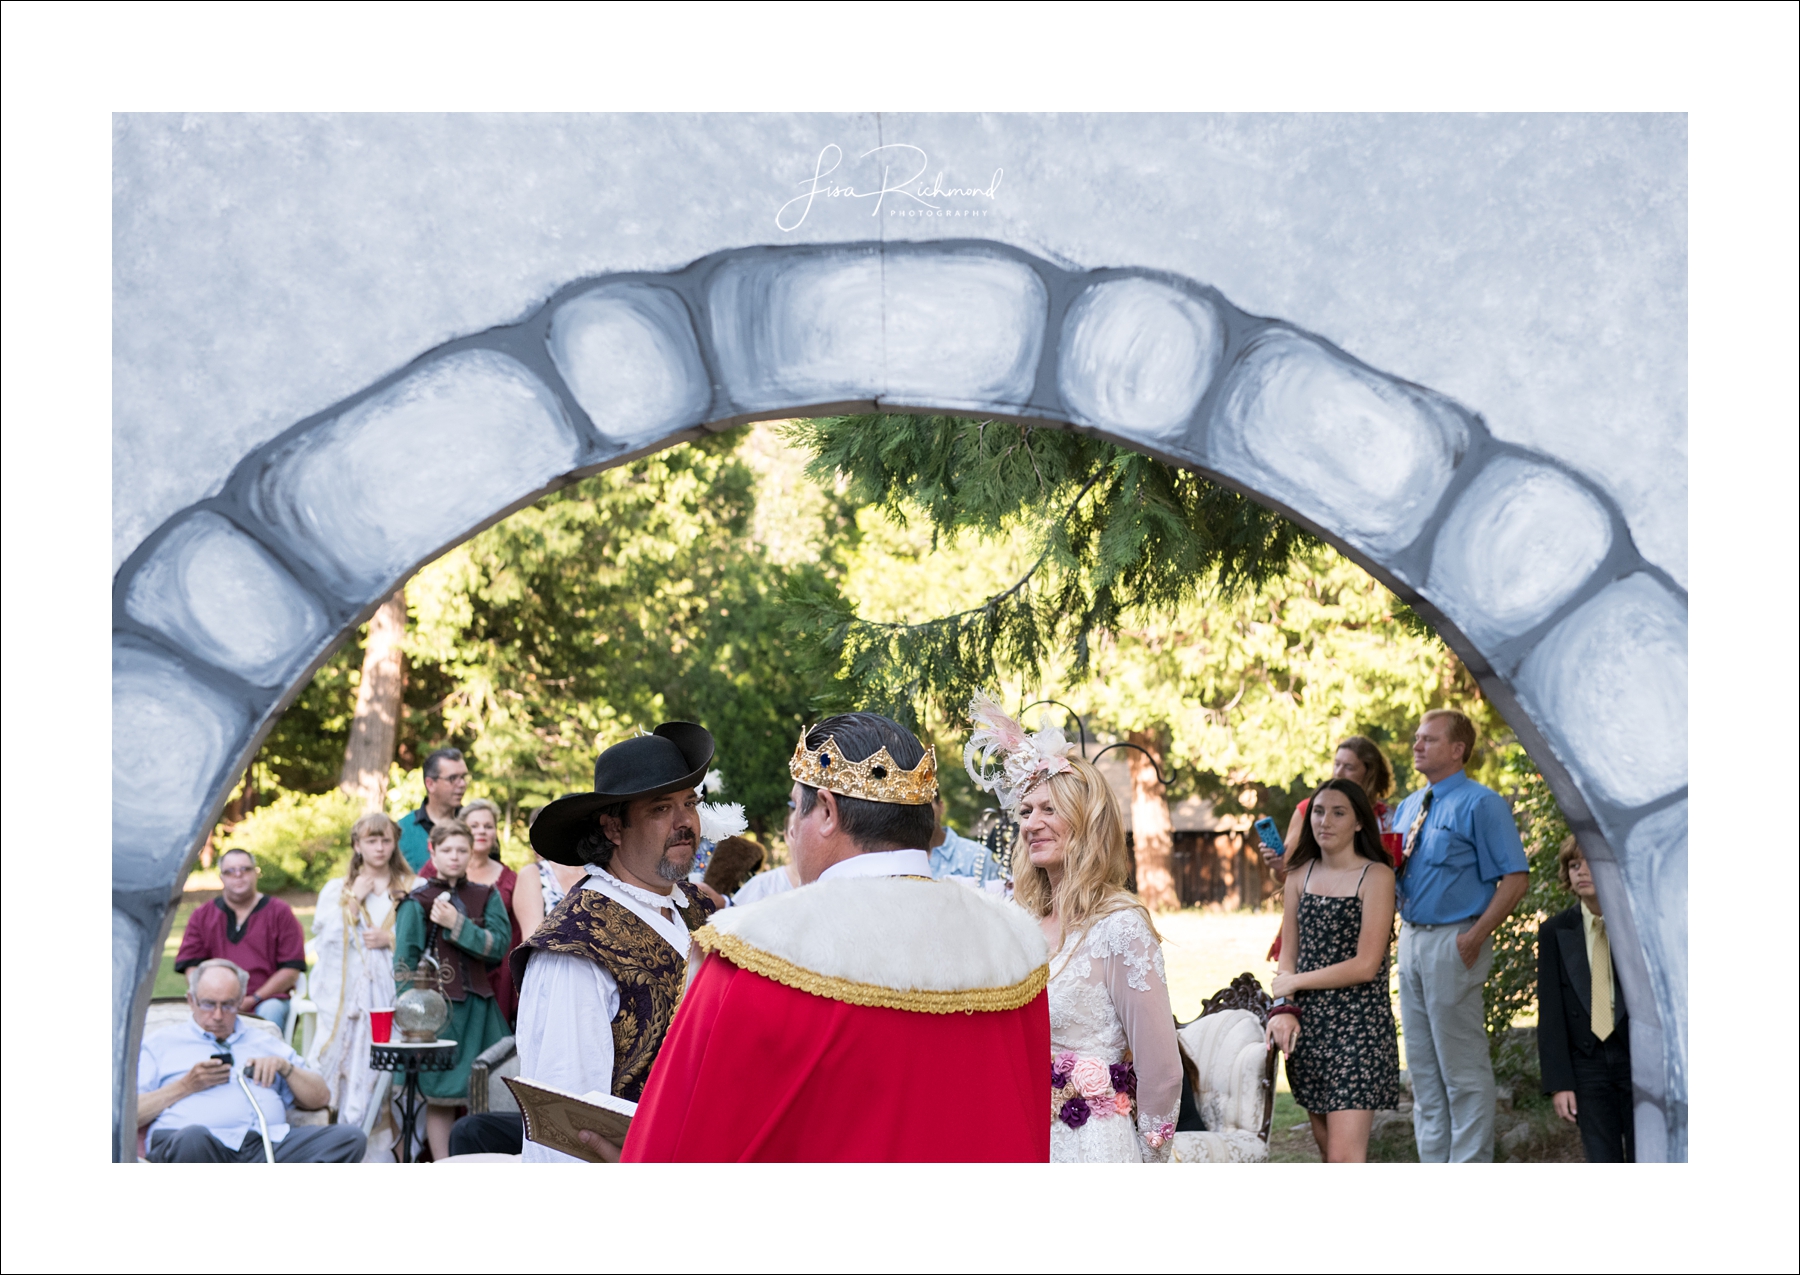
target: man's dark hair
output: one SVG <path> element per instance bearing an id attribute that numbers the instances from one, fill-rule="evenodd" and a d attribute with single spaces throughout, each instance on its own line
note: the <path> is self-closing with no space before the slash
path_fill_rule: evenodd
<path id="1" fill-rule="evenodd" d="M 422 769 L 423 777 L 429 779 L 437 779 L 441 761 L 464 761 L 464 756 L 458 749 L 446 747 L 433 750 L 424 760 Z"/>
<path id="2" fill-rule="evenodd" d="M 234 853 L 243 855 L 250 859 L 254 865 L 255 860 L 254 855 L 246 849 L 241 847 L 231 847 L 222 852 L 219 857 L 218 862 L 222 866 L 225 858 Z"/>
<path id="3" fill-rule="evenodd" d="M 602 807 L 591 816 L 588 829 L 577 842 L 575 848 L 577 854 L 584 862 L 604 869 L 608 868 L 617 847 L 604 833 L 601 822 L 602 816 L 611 815 L 617 818 L 622 826 L 629 826 L 629 802 L 620 802 Z"/>
<path id="4" fill-rule="evenodd" d="M 842 829 L 862 850 L 927 849 L 936 827 L 931 804 L 906 805 L 855 798 L 834 793 Z M 872 713 L 860 712 L 833 716 L 819 723 L 805 738 L 808 750 L 822 748 L 828 739 L 834 739 L 845 761 L 864 761 L 885 747 L 896 764 L 907 771 L 915 768 L 924 757 L 924 748 L 913 734 L 886 717 Z M 809 815 L 817 802 L 817 788 L 802 783 L 798 814 Z"/>

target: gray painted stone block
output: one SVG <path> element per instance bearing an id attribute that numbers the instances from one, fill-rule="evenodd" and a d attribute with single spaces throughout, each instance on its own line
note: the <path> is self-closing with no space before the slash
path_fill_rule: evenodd
<path id="1" fill-rule="evenodd" d="M 240 702 L 198 681 L 172 657 L 129 640 L 115 639 L 113 654 L 113 883 L 116 892 L 169 887 L 178 877 L 225 766 L 238 749 L 250 724 L 248 711 Z"/>
<path id="2" fill-rule="evenodd" d="M 1688 1010 L 1688 803 L 1685 799 L 1643 818 L 1628 835 L 1622 867 L 1641 943 L 1644 947 L 1662 1026 L 1663 1054 L 1667 1071 L 1665 1091 L 1684 1100 L 1687 1092 Z M 1670 1137 L 1681 1144 L 1671 1159 L 1686 1159 L 1685 1118 L 1670 1122 Z"/>
<path id="3" fill-rule="evenodd" d="M 885 253 L 882 285 L 885 304 L 883 336 L 884 401 L 926 403 L 942 410 L 1021 409 L 1029 402 L 1044 337 L 1048 297 L 1037 272 L 1017 259 L 976 248 Z"/>
<path id="4" fill-rule="evenodd" d="M 141 957 L 148 936 L 143 926 L 127 912 L 115 907 L 112 911 L 112 936 L 111 959 L 114 1006 L 132 1006 L 138 990 Z M 123 1078 L 116 1073 L 136 1060 L 127 1050 L 127 1038 L 132 1024 L 130 1014 L 115 1013 L 113 1025 L 114 1089 L 120 1090 Z"/>
<path id="5" fill-rule="evenodd" d="M 1211 307 L 1202 300 L 1157 280 L 1121 277 L 1088 287 L 1072 304 L 1064 321 L 1057 383 L 1065 403 L 1081 423 L 1115 429 L 1156 441 L 1180 438 L 1215 373 L 1223 348 L 1223 330 Z"/>
<path id="6" fill-rule="evenodd" d="M 515 360 L 490 350 L 466 350 L 437 360 L 323 425 L 277 444 L 251 491 L 250 502 L 262 520 L 289 536 L 292 546 L 346 597 L 362 601 L 401 578 L 413 566 L 501 509 L 577 466 L 581 441 L 560 404 L 541 381 Z"/>
<path id="7" fill-rule="evenodd" d="M 860 246 L 800 253 L 763 254 L 729 259 L 711 279 L 708 298 L 713 342 L 720 373 L 733 406 L 746 413 L 849 401 L 874 402 L 883 392 L 882 260 L 874 247 Z"/>
<path id="8" fill-rule="evenodd" d="M 1463 493 L 1438 532 L 1426 590 L 1472 640 L 1493 645 L 1525 632 L 1545 620 L 1576 592 L 1605 558 L 1613 543 L 1609 514 L 1587 489 L 1558 468 L 1504 455 L 1492 461 Z"/>
<path id="9" fill-rule="evenodd" d="M 577 400 L 603 435 L 631 449 L 703 420 L 713 396 L 691 320 L 680 297 L 671 290 L 641 283 L 621 282 L 598 287 L 562 304 L 552 321 L 548 337 L 552 358 Z"/>
<path id="10" fill-rule="evenodd" d="M 185 519 L 165 537 L 132 580 L 125 600 L 128 615 L 210 662 L 262 687 L 282 684 L 327 636 L 327 618 L 317 602 L 260 545 L 220 516 L 204 510 Z"/>
<path id="11" fill-rule="evenodd" d="M 1684 786 L 1687 772 L 1687 610 L 1649 575 L 1638 573 L 1607 587 L 1560 623 L 1534 650 L 1521 667 L 1518 682 L 1523 698 L 1565 759 L 1601 796 L 1624 808 L 1646 804 Z"/>
<path id="12" fill-rule="evenodd" d="M 1435 395 L 1351 364 L 1312 340 L 1282 328 L 1258 336 L 1227 374 L 1223 400 L 1208 441 L 1210 462 L 1223 472 L 1271 496 L 1379 558 L 1394 556 L 1419 535 L 1444 493 L 1468 441 L 1467 425 L 1455 408 Z"/>

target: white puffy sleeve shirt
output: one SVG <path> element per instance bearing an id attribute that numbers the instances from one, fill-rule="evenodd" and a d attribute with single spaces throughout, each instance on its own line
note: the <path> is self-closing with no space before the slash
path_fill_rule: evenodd
<path id="1" fill-rule="evenodd" d="M 611 1094 L 614 1055 L 611 1025 L 621 1005 L 616 980 L 601 964 L 580 955 L 539 951 L 530 958 L 522 988 L 515 1036 L 521 1077 L 578 1095 L 594 1092 Z M 687 903 L 678 886 L 672 896 L 660 896 L 621 881 L 602 870 L 594 869 L 580 888 L 600 891 L 632 911 L 683 956 L 691 960 L 694 945 L 683 921 L 672 909 Z M 575 1158 L 526 1140 L 522 1160 L 528 1163 L 581 1163 Z M 670 917 L 662 916 L 663 907 L 671 908 Z"/>

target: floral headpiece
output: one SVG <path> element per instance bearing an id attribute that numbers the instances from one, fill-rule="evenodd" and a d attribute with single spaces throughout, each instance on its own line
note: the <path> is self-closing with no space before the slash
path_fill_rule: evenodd
<path id="1" fill-rule="evenodd" d="M 807 748 L 807 731 L 804 727 L 790 763 L 790 775 L 798 782 L 853 798 L 903 805 L 924 805 L 933 802 L 938 794 L 935 751 L 927 746 L 919 763 L 911 770 L 904 769 L 894 760 L 885 746 L 863 761 L 846 760 L 834 737 L 828 737 L 818 749 Z"/>
<path id="2" fill-rule="evenodd" d="M 979 691 L 969 705 L 968 715 L 975 728 L 964 750 L 965 769 L 980 788 L 994 793 L 1009 812 L 1016 809 L 1030 789 L 1049 776 L 1071 769 L 1066 756 L 1072 747 L 1060 728 L 1045 727 L 1030 735 L 1021 724 L 1006 715 L 995 701 Z M 996 771 L 986 769 L 992 760 L 999 763 Z M 975 762 L 979 755 L 981 768 Z"/>

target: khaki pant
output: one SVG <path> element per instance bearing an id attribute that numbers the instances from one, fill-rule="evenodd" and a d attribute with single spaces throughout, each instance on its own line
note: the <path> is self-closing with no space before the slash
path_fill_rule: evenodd
<path id="1" fill-rule="evenodd" d="M 1493 962 L 1492 939 L 1485 940 L 1473 968 L 1465 968 L 1456 946 L 1456 937 L 1473 926 L 1473 920 L 1442 926 L 1402 925 L 1399 943 L 1399 981 L 1406 1056 L 1412 1088 L 1415 1138 L 1421 1162 L 1489 1162 L 1493 1160 L 1496 1088 L 1484 1018 L 1483 990 Z"/>

